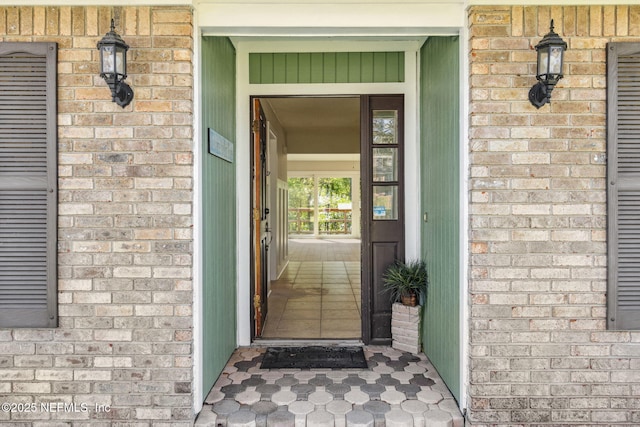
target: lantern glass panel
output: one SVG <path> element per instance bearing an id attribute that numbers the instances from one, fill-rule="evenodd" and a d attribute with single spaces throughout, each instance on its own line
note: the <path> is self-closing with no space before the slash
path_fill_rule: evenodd
<path id="1" fill-rule="evenodd" d="M 115 73 L 114 52 L 115 46 L 104 46 L 104 44 L 101 48 L 102 66 L 102 73 L 107 74 L 111 74 Z"/>
<path id="2" fill-rule="evenodd" d="M 550 74 L 559 75 L 557 74 L 562 74 L 562 64 L 563 48 L 560 46 L 551 46 L 550 50 L 549 61 L 549 70 Z"/>
<path id="3" fill-rule="evenodd" d="M 115 61 L 116 69 L 116 73 L 120 75 L 126 75 L 125 64 L 125 50 L 117 47 L 116 52 L 116 63 Z"/>
<path id="4" fill-rule="evenodd" d="M 537 74 L 538 76 L 545 75 L 548 73 L 549 60 L 549 53 L 548 48 L 544 47 L 546 48 L 540 48 L 538 51 L 538 69 Z"/>

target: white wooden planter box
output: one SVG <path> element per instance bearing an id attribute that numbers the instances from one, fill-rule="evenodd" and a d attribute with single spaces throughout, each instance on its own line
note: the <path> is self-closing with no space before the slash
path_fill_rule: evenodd
<path id="1" fill-rule="evenodd" d="M 413 354 L 417 354 L 421 352 L 420 316 L 421 310 L 421 305 L 413 307 L 403 305 L 400 303 L 394 303 L 392 306 L 392 320 L 391 324 L 392 336 L 392 348 L 399 350 L 409 352 Z"/>

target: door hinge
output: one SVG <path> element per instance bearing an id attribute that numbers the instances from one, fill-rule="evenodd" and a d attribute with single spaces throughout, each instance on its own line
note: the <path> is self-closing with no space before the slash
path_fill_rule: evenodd
<path id="1" fill-rule="evenodd" d="M 252 125 L 252 132 L 254 133 L 258 133 L 260 130 L 260 120 L 256 119 L 257 120 L 253 120 Z"/>

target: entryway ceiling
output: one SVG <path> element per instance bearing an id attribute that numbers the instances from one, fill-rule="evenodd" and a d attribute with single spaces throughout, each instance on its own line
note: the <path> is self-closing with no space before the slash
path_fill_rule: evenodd
<path id="1" fill-rule="evenodd" d="M 290 154 L 335 153 L 360 153 L 360 147 L 360 101 L 359 97 L 283 97 L 279 98 L 264 98 L 263 102 L 268 103 L 274 112 L 280 124 L 286 133 L 287 151 Z"/>

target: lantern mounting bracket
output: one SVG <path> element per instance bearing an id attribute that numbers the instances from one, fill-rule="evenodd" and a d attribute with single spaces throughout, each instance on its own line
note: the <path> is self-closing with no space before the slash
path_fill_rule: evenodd
<path id="1" fill-rule="evenodd" d="M 551 92 L 548 90 L 546 85 L 542 82 L 538 82 L 530 89 L 529 94 L 529 99 L 532 105 L 539 109 L 541 107 L 546 103 L 550 102 L 550 98 Z"/>
<path id="2" fill-rule="evenodd" d="M 112 94 L 112 101 L 116 102 L 120 106 L 124 108 L 132 101 L 133 97 L 133 91 L 131 87 L 124 81 L 120 81 L 117 85 L 115 90 Z"/>

